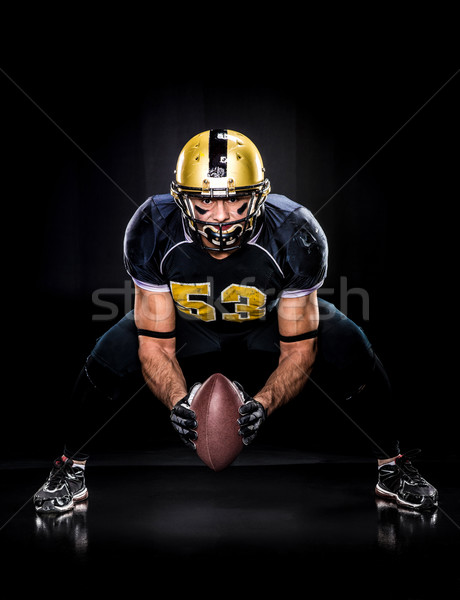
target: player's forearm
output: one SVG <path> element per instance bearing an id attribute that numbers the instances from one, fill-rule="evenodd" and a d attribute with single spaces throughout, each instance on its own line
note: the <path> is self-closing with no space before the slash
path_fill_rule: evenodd
<path id="1" fill-rule="evenodd" d="M 181 369 L 175 357 L 161 350 L 154 353 L 147 353 L 140 354 L 141 365 L 144 378 L 149 388 L 156 397 L 170 410 L 173 405 L 187 394 L 187 388 L 185 379 Z"/>
<path id="2" fill-rule="evenodd" d="M 268 415 L 280 406 L 288 402 L 297 396 L 302 390 L 306 384 L 310 375 L 316 356 L 316 343 L 312 343 L 306 352 L 305 349 L 298 351 L 292 350 L 281 354 L 278 366 L 269 378 L 263 388 L 254 398 L 262 403 L 266 409 Z"/>

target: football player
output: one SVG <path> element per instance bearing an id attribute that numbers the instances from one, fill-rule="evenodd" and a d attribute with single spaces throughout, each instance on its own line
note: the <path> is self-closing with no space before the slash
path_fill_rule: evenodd
<path id="1" fill-rule="evenodd" d="M 365 396 L 370 415 L 365 427 L 379 466 L 376 493 L 412 509 L 434 509 L 437 504 L 437 492 L 412 465 L 410 453 L 401 455 L 390 408 L 391 391 L 384 368 L 362 330 L 332 305 L 317 296 L 327 274 L 328 242 L 320 225 L 307 208 L 271 191 L 260 153 L 254 143 L 244 135 L 233 130 L 215 129 L 195 135 L 181 150 L 169 194 L 152 196 L 136 211 L 126 229 L 124 252 L 125 266 L 135 285 L 135 307 L 97 341 L 78 379 L 71 405 L 78 408 L 81 418 L 68 420 L 75 426 L 68 432 L 63 455 L 55 461 L 47 480 L 33 498 L 37 512 L 64 512 L 88 495 L 83 472 L 88 458 L 87 443 L 96 430 L 90 416 L 101 399 L 119 395 L 132 375 L 142 372 L 142 381 L 168 409 L 172 425 L 188 448 L 195 448 L 197 421 L 190 404 L 190 391 L 198 388 L 193 379 L 200 375 L 200 382 L 217 370 L 237 382 L 243 401 L 239 417 L 240 434 L 245 444 L 252 443 L 263 423 L 281 406 L 298 397 L 309 379 L 331 383 L 336 397 L 347 398 Z"/>

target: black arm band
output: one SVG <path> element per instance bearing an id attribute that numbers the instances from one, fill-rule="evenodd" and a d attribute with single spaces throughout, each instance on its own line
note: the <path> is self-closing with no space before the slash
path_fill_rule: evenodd
<path id="1" fill-rule="evenodd" d="M 141 335 L 150 337 L 166 339 L 168 338 L 172 338 L 176 336 L 175 330 L 168 332 L 160 332 L 143 329 L 137 329 L 138 336 L 139 335 Z"/>
<path id="2" fill-rule="evenodd" d="M 318 336 L 318 329 L 316 329 L 305 333 L 293 336 L 281 336 L 280 334 L 280 341 L 287 343 L 295 342 L 304 340 L 314 338 Z"/>

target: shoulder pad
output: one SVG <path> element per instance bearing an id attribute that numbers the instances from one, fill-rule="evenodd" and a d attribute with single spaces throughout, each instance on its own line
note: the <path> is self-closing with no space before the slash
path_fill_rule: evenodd
<path id="1" fill-rule="evenodd" d="M 163 282 L 160 272 L 160 262 L 170 246 L 184 238 L 181 214 L 172 197 L 167 195 L 149 197 L 136 211 L 127 226 L 124 239 L 124 256 L 125 268 L 132 277 L 148 283 L 158 284 Z"/>
<path id="2" fill-rule="evenodd" d="M 328 249 L 327 238 L 319 223 L 311 212 L 305 207 L 282 196 L 274 196 L 269 205 L 269 210 L 272 226 L 276 236 L 278 249 L 277 253 L 283 263 L 283 269 L 288 281 L 288 289 L 309 289 L 321 283 L 327 274 Z"/>

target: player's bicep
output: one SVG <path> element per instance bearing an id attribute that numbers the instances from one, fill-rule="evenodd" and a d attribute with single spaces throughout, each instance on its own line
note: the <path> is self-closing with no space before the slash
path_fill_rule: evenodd
<path id="1" fill-rule="evenodd" d="M 280 338 L 280 363 L 286 359 L 291 359 L 301 366 L 307 373 L 315 361 L 317 350 L 317 334 L 319 323 L 319 312 L 316 291 L 310 294 L 296 298 L 281 298 L 278 311 L 278 315 Z"/>
<path id="2" fill-rule="evenodd" d="M 139 335 L 139 341 L 140 351 L 146 350 L 151 352 L 154 346 L 160 347 L 165 351 L 173 353 L 175 350 L 175 311 L 173 299 L 169 292 L 151 292 L 135 286 L 134 318 L 137 329 L 142 330 L 146 333 L 150 331 L 150 335 Z"/>
<path id="3" fill-rule="evenodd" d="M 175 314 L 174 303 L 170 292 L 151 292 L 135 286 L 134 316 L 137 328 L 161 332 L 168 332 L 174 330 L 175 326 Z"/>
<path id="4" fill-rule="evenodd" d="M 310 294 L 294 298 L 281 298 L 278 309 L 278 320 L 280 335 L 284 337 L 291 337 L 300 335 L 317 330 L 319 325 L 319 313 L 317 295 L 316 290 Z"/>

